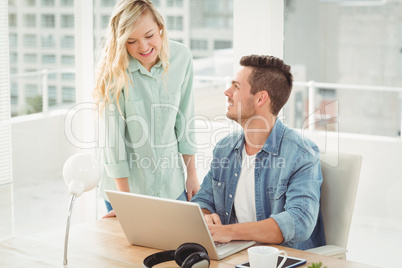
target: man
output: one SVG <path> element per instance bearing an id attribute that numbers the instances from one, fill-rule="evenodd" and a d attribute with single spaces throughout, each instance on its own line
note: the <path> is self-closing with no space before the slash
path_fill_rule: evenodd
<path id="1" fill-rule="evenodd" d="M 241 68 L 226 93 L 229 105 L 226 116 L 242 125 L 243 132 L 231 134 L 220 141 L 215 148 L 210 169 L 203 181 L 200 191 L 193 197 L 192 202 L 199 203 L 213 238 L 217 242 L 227 242 L 233 240 L 251 240 L 267 243 L 278 244 L 302 250 L 325 245 L 324 231 L 320 209 L 320 192 L 322 177 L 319 156 L 319 150 L 315 144 L 283 125 L 277 117 L 278 113 L 287 101 L 292 89 L 292 75 L 289 67 L 280 59 L 270 56 L 251 55 L 243 57 L 240 62 Z"/>

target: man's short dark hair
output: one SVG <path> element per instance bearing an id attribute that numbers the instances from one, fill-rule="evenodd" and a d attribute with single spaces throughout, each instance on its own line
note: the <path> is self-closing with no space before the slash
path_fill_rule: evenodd
<path id="1" fill-rule="evenodd" d="M 246 67 L 252 67 L 252 72 L 248 80 L 248 81 L 251 86 L 251 93 L 255 94 L 260 91 L 267 91 L 271 101 L 271 110 L 272 114 L 277 115 L 289 98 L 292 89 L 293 79 L 291 72 L 291 67 L 283 62 L 283 60 L 272 56 L 264 55 L 249 55 L 241 58 L 240 65 Z"/>

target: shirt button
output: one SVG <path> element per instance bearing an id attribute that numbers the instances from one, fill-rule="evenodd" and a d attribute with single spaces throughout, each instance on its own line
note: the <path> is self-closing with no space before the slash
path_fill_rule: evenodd
<path id="1" fill-rule="evenodd" d="M 226 216 L 230 215 L 227 213 L 229 212 L 224 213 L 226 214 Z"/>
<path id="2" fill-rule="evenodd" d="M 229 197 L 232 198 L 233 197 L 230 193 Z"/>
<path id="3" fill-rule="evenodd" d="M 234 177 L 237 177 L 237 173 L 233 174 L 236 176 Z"/>
<path id="4" fill-rule="evenodd" d="M 218 186 L 221 186 L 221 182 L 220 183 L 219 181 Z"/>

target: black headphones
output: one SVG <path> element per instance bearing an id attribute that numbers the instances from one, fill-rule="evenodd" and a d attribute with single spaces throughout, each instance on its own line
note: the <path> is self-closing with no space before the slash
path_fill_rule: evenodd
<path id="1" fill-rule="evenodd" d="M 208 255 L 207 251 L 204 247 L 199 244 L 193 243 L 185 243 L 180 246 L 175 250 L 165 251 L 153 254 L 145 258 L 143 264 L 143 268 L 150 268 L 160 263 L 175 260 L 178 265 L 183 268 L 189 268 L 193 267 L 208 268 L 210 263 L 210 259 Z"/>

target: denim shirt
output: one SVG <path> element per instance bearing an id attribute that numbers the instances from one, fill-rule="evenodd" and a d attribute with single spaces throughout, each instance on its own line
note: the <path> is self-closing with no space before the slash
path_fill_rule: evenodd
<path id="1" fill-rule="evenodd" d="M 320 211 L 320 193 L 322 178 L 318 147 L 312 142 L 284 125 L 278 118 L 267 140 L 261 150 L 256 154 L 255 171 L 255 201 L 257 222 L 271 217 L 276 221 L 282 233 L 284 240 L 281 245 L 303 250 L 319 246 L 325 245 L 325 238 L 322 217 Z M 238 181 L 241 170 L 242 156 L 242 151 L 244 144 L 244 132 L 233 133 L 219 141 L 214 150 L 210 169 L 204 180 L 198 193 L 193 197 L 192 202 L 198 203 L 201 207 L 219 215 L 223 224 L 231 224 L 236 223 L 236 213 L 234 209 L 234 200 Z"/>

